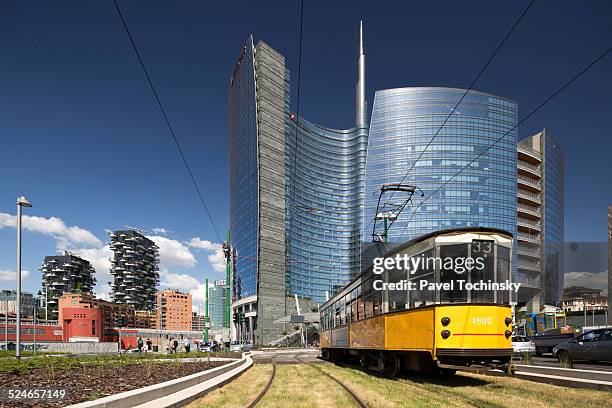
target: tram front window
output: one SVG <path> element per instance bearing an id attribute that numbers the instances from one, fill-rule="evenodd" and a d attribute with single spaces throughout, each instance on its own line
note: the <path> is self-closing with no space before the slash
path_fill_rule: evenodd
<path id="1" fill-rule="evenodd" d="M 497 260 L 497 282 L 504 282 L 510 279 L 510 249 L 504 246 L 498 245 L 496 254 Z M 510 292 L 507 290 L 501 291 L 501 290 L 497 292 L 497 304 L 509 304 L 510 300 Z"/>
<path id="2" fill-rule="evenodd" d="M 452 284 L 452 289 L 440 291 L 440 303 L 465 303 L 468 301 L 467 290 L 459 288 L 458 280 L 463 280 L 467 281 L 468 272 L 466 271 L 460 274 L 454 268 L 445 268 L 445 260 L 450 258 L 456 260 L 462 258 L 465 260 L 468 256 L 468 245 L 464 244 L 458 244 L 444 245 L 440 246 L 440 258 L 442 261 L 442 268 L 440 268 L 440 283 L 448 283 Z"/>

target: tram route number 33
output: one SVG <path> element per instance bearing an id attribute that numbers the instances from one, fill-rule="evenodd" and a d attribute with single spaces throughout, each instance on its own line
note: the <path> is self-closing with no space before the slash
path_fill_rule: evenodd
<path id="1" fill-rule="evenodd" d="M 472 316 L 472 323 L 475 325 L 490 325 L 493 323 L 493 319 L 492 317 L 480 316 Z"/>

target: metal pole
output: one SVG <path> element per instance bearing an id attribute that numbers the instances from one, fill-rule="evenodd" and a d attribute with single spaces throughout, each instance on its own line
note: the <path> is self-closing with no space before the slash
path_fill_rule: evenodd
<path id="1" fill-rule="evenodd" d="M 384 221 L 384 243 L 387 243 L 388 241 L 387 224 L 388 226 L 388 218 L 389 217 L 385 216 Z"/>
<path id="2" fill-rule="evenodd" d="M 22 213 L 21 206 L 18 200 L 17 207 L 17 277 L 16 310 L 16 358 L 20 359 L 21 355 L 20 351 L 21 343 L 21 300 L 21 230 L 21 217 Z"/>
<path id="3" fill-rule="evenodd" d="M 7 296 L 5 299 L 5 345 L 7 352 L 8 350 L 8 294 L 7 292 Z"/>
<path id="4" fill-rule="evenodd" d="M 231 231 L 232 230 L 228 229 L 227 239 L 228 249 L 228 253 L 226 261 L 226 327 L 230 329 L 231 315 L 230 317 L 231 303 L 231 284 L 232 286 L 231 277 L 231 266 L 232 254 L 231 235 Z"/>
<path id="5" fill-rule="evenodd" d="M 208 279 L 206 279 L 205 282 L 205 332 L 204 334 L 205 338 L 205 342 L 208 343 L 209 339 L 209 331 L 208 327 L 209 315 L 209 294 Z"/>
<path id="6" fill-rule="evenodd" d="M 37 311 L 36 302 L 34 305 L 34 316 L 33 335 L 33 340 L 34 346 L 33 350 L 35 356 L 36 354 L 36 332 L 37 326 L 36 328 L 37 318 Z"/>

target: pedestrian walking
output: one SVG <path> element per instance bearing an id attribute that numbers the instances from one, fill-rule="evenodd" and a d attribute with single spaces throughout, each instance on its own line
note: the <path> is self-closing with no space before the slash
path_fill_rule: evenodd
<path id="1" fill-rule="evenodd" d="M 189 353 L 190 351 L 190 343 L 188 339 L 188 338 L 185 337 L 183 341 L 183 345 L 186 353 Z"/>
<path id="2" fill-rule="evenodd" d="M 143 341 L 141 337 L 139 337 L 137 341 L 138 353 L 142 352 L 143 348 Z"/>

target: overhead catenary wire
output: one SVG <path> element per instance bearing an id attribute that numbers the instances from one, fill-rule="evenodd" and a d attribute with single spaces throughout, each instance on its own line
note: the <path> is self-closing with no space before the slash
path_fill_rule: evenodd
<path id="1" fill-rule="evenodd" d="M 531 0 L 516 20 L 512 26 L 490 56 L 458 101 L 452 109 L 436 132 L 425 146 L 401 179 L 400 184 L 404 182 L 414 167 L 439 134 L 451 117 L 468 94 L 473 88 L 498 53 L 508 40 L 517 27 L 523 19 L 536 0 Z M 363 229 L 362 234 L 374 222 L 373 218 Z M 395 192 L 392 192 L 386 200 L 386 204 L 394 197 Z"/>
<path id="2" fill-rule="evenodd" d="M 177 148 L 188 175 L 196 191 L 200 201 L 213 228 L 219 242 L 223 241 L 213 219 L 192 171 L 189 165 L 182 148 L 175 133 L 168 116 L 155 88 L 150 75 L 145 65 L 124 17 L 118 5 L 117 0 L 113 0 L 117 12 L 120 18 L 124 28 L 129 38 L 130 42 L 155 98 L 157 104 L 160 109 L 173 140 Z"/>
<path id="3" fill-rule="evenodd" d="M 488 152 L 492 148 L 495 146 L 520 125 L 526 121 L 547 104 L 562 92 L 610 53 L 612 50 L 612 46 L 598 56 L 591 62 L 581 70 L 573 76 L 559 88 L 538 105 L 528 114 L 519 121 L 509 130 L 497 139 L 458 171 L 424 199 L 416 206 L 399 237 L 403 236 L 411 221 L 419 208 L 430 198 L 438 192 L 477 160 Z"/>

